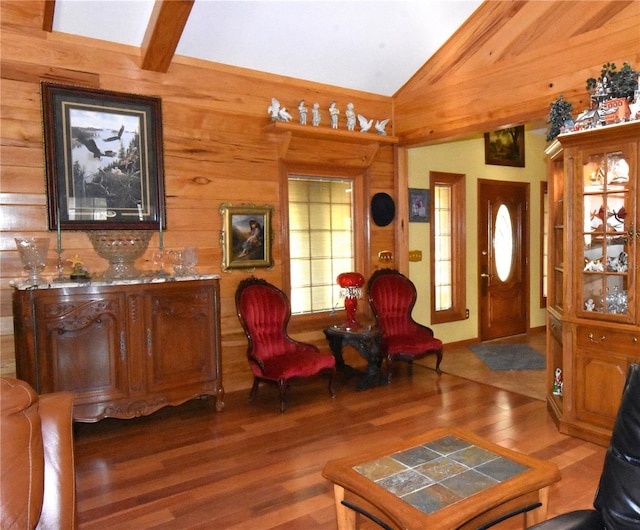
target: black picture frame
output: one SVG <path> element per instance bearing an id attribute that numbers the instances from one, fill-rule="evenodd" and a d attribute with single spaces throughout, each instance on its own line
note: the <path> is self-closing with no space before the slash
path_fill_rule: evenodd
<path id="1" fill-rule="evenodd" d="M 430 219 L 430 191 L 427 189 L 410 188 L 408 193 L 409 211 L 409 222 L 417 222 L 428 223 Z"/>
<path id="2" fill-rule="evenodd" d="M 222 204 L 220 208 L 223 228 L 221 238 L 223 252 L 222 271 L 237 269 L 271 268 L 273 264 L 272 257 L 272 230 L 271 226 L 273 210 L 273 206 L 259 206 L 251 204 L 246 204 L 235 206 L 228 204 Z"/>
<path id="3" fill-rule="evenodd" d="M 166 227 L 161 106 L 160 98 L 48 83 L 41 83 L 49 229 L 88 230 L 123 229 L 156 230 Z"/>
<path id="4" fill-rule="evenodd" d="M 520 167 L 525 167 L 525 130 L 524 125 L 513 127 L 509 127 L 490 132 L 484 134 L 485 156 L 485 164 L 494 165 Z"/>

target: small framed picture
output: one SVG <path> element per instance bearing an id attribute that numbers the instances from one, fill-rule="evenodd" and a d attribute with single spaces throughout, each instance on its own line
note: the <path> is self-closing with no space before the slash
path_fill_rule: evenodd
<path id="1" fill-rule="evenodd" d="M 409 188 L 409 222 L 416 222 L 429 223 L 429 218 L 430 204 L 429 202 L 430 198 L 429 189 L 421 189 Z"/>
<path id="2" fill-rule="evenodd" d="M 269 206 L 244 205 L 236 206 L 224 204 L 219 208 L 223 218 L 221 240 L 223 248 L 223 257 L 222 270 L 227 271 L 233 269 L 256 268 L 268 268 L 272 266 L 271 232 L 271 223 L 273 207 Z"/>
<path id="3" fill-rule="evenodd" d="M 158 229 L 160 223 L 165 223 L 161 100 L 156 98 L 61 85 L 42 83 L 43 114 L 49 222 L 49 229 L 91 230 L 96 229 Z"/>
<path id="4" fill-rule="evenodd" d="M 485 143 L 485 164 L 520 167 L 525 167 L 525 134 L 524 125 L 501 129 L 489 133 L 485 133 L 484 137 Z"/>

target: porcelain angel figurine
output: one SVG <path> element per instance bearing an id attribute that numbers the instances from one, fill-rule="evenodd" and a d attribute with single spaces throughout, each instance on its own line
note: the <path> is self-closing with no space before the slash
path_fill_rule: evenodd
<path id="1" fill-rule="evenodd" d="M 313 104 L 312 111 L 312 125 L 315 126 L 319 126 L 321 119 L 321 114 L 319 108 L 319 102 L 318 104 L 317 102 Z"/>
<path id="2" fill-rule="evenodd" d="M 338 127 L 338 117 L 340 113 L 340 110 L 336 107 L 336 103 L 337 102 L 333 101 L 330 104 L 329 109 L 331 124 L 332 129 L 337 129 Z"/>
<path id="3" fill-rule="evenodd" d="M 354 131 L 356 122 L 356 114 L 354 110 L 354 104 L 350 102 L 347 104 L 345 114 L 346 118 L 347 130 Z"/>
<path id="4" fill-rule="evenodd" d="M 299 116 L 300 114 L 299 123 L 302 125 L 306 125 L 307 121 L 307 109 L 305 105 L 305 100 L 300 100 L 298 106 Z"/>

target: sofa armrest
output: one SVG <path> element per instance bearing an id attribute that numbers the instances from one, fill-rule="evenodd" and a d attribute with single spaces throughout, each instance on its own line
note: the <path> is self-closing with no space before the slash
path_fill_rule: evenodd
<path id="1" fill-rule="evenodd" d="M 74 451 L 72 419 L 73 394 L 69 392 L 58 392 L 39 396 L 39 410 L 41 421 L 45 465 L 44 488 L 44 497 L 42 510 L 38 528 L 59 528 L 72 529 L 76 528 L 76 497 Z"/>
<path id="2" fill-rule="evenodd" d="M 35 528 L 41 511 L 44 486 L 43 453 L 40 416 L 38 410 L 38 396 L 30 386 L 21 380 L 3 377 L 0 381 L 0 461 L 0 528 Z"/>

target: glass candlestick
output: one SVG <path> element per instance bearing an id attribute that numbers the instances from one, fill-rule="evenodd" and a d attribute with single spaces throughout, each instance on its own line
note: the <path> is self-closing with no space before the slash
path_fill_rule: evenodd
<path id="1" fill-rule="evenodd" d="M 170 273 L 165 270 L 164 271 L 165 253 L 162 247 L 153 253 L 153 257 L 154 265 L 156 266 L 156 270 L 154 274 L 157 277 L 169 277 Z"/>
<path id="2" fill-rule="evenodd" d="M 66 281 L 66 279 L 64 276 L 64 268 L 62 256 L 62 249 L 58 247 L 57 253 L 58 255 L 56 267 L 58 274 L 53 280 L 54 282 L 59 283 Z"/>

